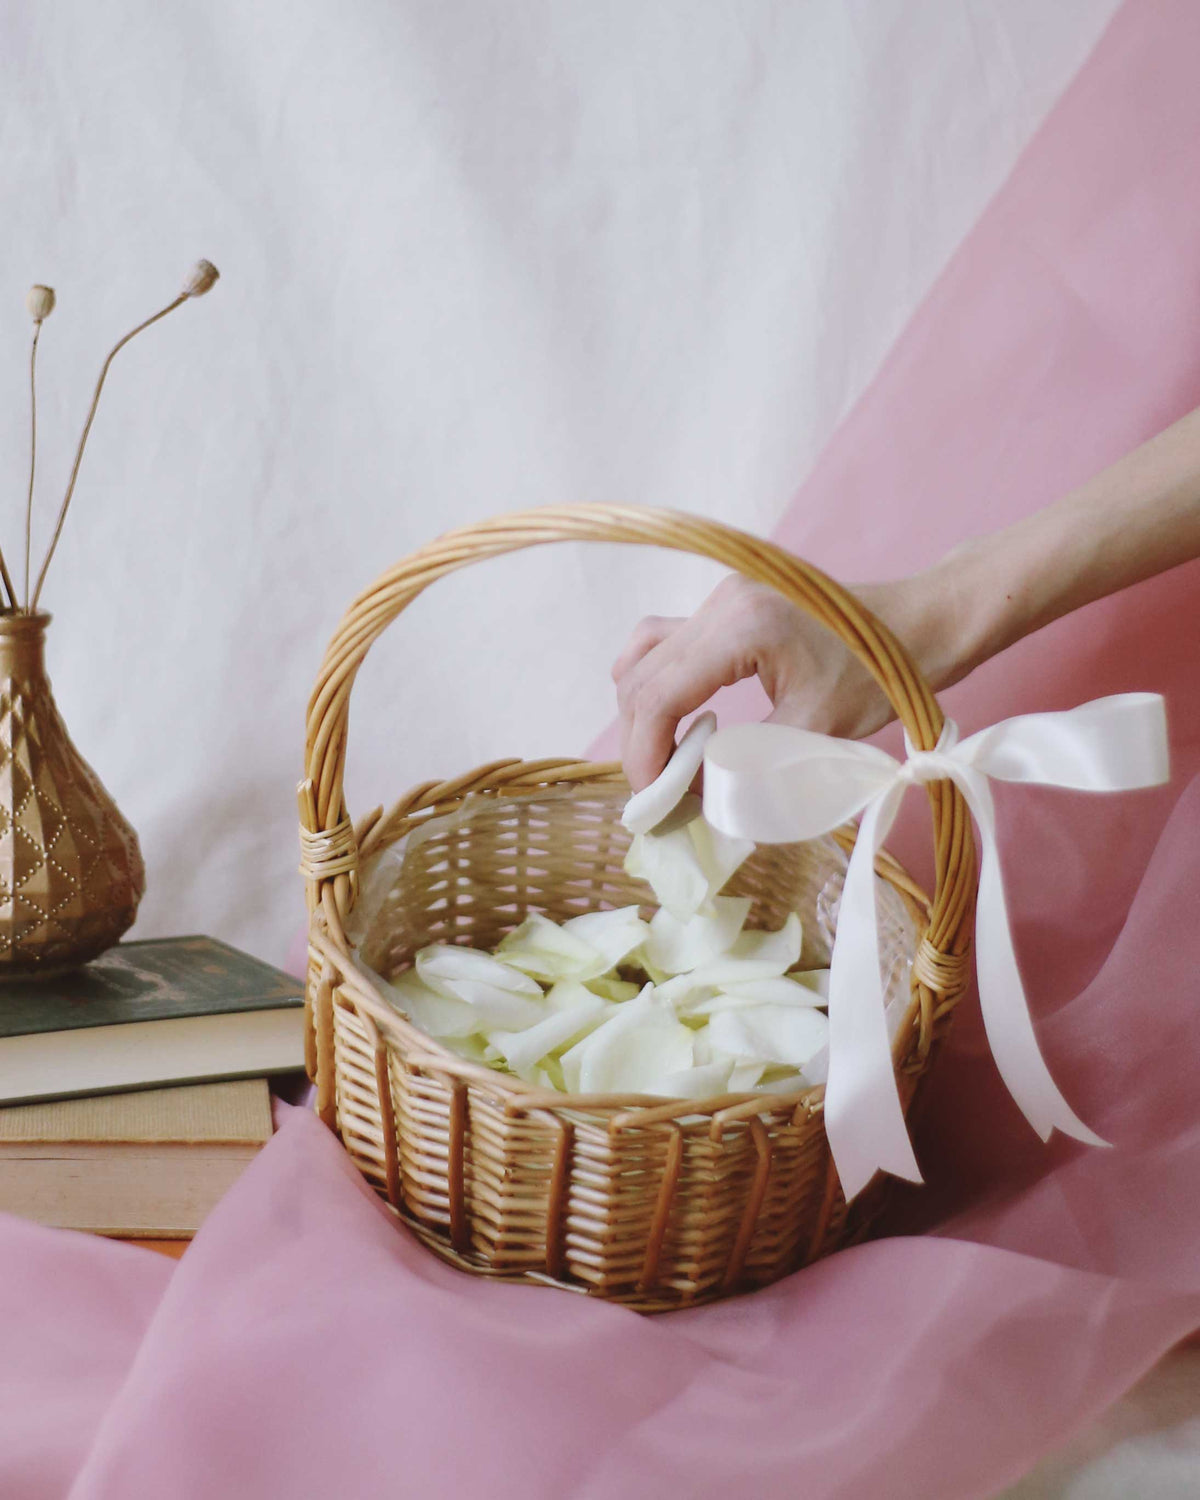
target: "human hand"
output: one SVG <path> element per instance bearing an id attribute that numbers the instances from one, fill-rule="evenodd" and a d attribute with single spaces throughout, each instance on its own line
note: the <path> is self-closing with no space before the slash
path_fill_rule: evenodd
<path id="1" fill-rule="evenodd" d="M 904 644 L 932 687 L 939 689 L 958 681 L 976 665 L 1073 610 L 1200 556 L 1200 407 L 1058 501 L 1002 530 L 960 543 L 925 572 L 894 582 L 851 590 Z M 757 674 L 773 703 L 772 720 L 848 737 L 866 736 L 889 722 L 893 712 L 871 676 L 833 636 L 771 589 L 736 576 L 726 580 L 689 619 L 644 619 L 612 670 L 618 689 L 625 770 L 635 791 L 653 780 L 670 755 L 679 721 L 704 703 L 720 687 Z"/>
<path id="2" fill-rule="evenodd" d="M 722 582 L 691 617 L 681 618 L 650 617 L 641 621 L 612 670 L 618 693 L 624 769 L 634 791 L 652 782 L 671 754 L 680 720 L 706 702 L 718 688 L 757 675 L 774 707 L 769 720 L 850 738 L 868 736 L 895 717 L 889 702 L 869 672 L 834 635 L 772 588 L 734 575 Z M 953 632 L 943 628 L 944 592 L 929 587 L 928 581 L 915 578 L 855 589 L 855 595 L 905 642 L 935 688 L 964 675 L 951 651 Z"/>

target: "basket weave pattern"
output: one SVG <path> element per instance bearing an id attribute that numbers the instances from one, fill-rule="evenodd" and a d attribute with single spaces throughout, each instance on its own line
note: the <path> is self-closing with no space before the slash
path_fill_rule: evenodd
<path id="1" fill-rule="evenodd" d="M 879 676 L 916 745 L 932 746 L 941 728 L 941 712 L 898 644 L 834 583 L 770 545 L 712 523 L 668 513 L 588 507 L 529 512 L 449 535 L 398 565 L 351 607 L 330 647 L 310 706 L 307 776 L 300 789 L 302 841 L 310 907 L 310 1072 L 318 1082 L 318 1109 L 372 1185 L 432 1249 L 465 1271 L 566 1285 L 650 1311 L 688 1305 L 767 1283 L 836 1248 L 869 1214 L 876 1189 L 867 1190 L 848 1217 L 824 1137 L 821 1088 L 685 1102 L 638 1096 L 574 1096 L 542 1091 L 455 1055 L 410 1025 L 384 999 L 367 968 L 395 975 L 426 942 L 458 942 L 488 950 L 532 910 L 559 920 L 600 907 L 646 905 L 651 893 L 622 870 L 627 837 L 618 817 L 628 791 L 617 767 L 572 761 L 498 762 L 451 782 L 419 786 L 385 816 L 379 810 L 352 830 L 342 798 L 348 700 L 356 669 L 381 630 L 435 577 L 484 556 L 569 537 L 651 542 L 703 553 L 772 584 L 835 630 Z M 894 1045 L 903 1100 L 908 1104 L 964 980 L 974 850 L 960 798 L 947 783 L 931 784 L 939 881 L 932 905 L 886 855 L 877 864 L 884 959 L 911 958 L 911 1003 Z M 754 899 L 748 925 L 776 929 L 792 909 L 806 922 L 805 964 L 828 962 L 827 947 L 813 918 L 816 896 L 845 863 L 833 841 L 759 848 L 727 888 Z M 353 911 L 369 858 L 395 845 L 403 858 L 367 929 L 356 928 Z"/>

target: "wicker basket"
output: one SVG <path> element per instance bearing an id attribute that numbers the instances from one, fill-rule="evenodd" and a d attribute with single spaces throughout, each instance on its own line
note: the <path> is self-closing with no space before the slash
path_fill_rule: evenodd
<path id="1" fill-rule="evenodd" d="M 358 668 L 381 631 L 430 583 L 462 566 L 529 546 L 571 539 L 654 544 L 709 557 L 775 588 L 836 634 L 875 673 L 916 747 L 932 748 L 944 721 L 935 699 L 899 643 L 848 592 L 770 543 L 715 523 L 666 511 L 588 506 L 544 509 L 505 517 L 448 534 L 388 571 L 350 607 L 329 647 L 309 706 L 305 780 L 299 790 L 302 852 L 310 915 L 308 999 L 309 1071 L 317 1084 L 317 1108 L 373 1187 L 432 1250 L 464 1271 L 575 1289 L 651 1312 L 691 1305 L 772 1282 L 861 1233 L 879 1196 L 879 1178 L 847 1212 L 824 1137 L 821 1088 L 790 1094 L 728 1095 L 704 1102 L 552 1093 L 470 1063 L 412 1027 L 384 998 L 346 931 L 367 860 L 398 848 L 398 875 L 377 907 L 366 953 L 375 971 L 394 974 L 427 942 L 458 942 L 489 949 L 532 910 L 560 920 L 585 910 L 650 901 L 648 889 L 622 870 L 627 838 L 618 814 L 628 791 L 617 766 L 565 760 L 497 762 L 446 782 L 418 786 L 385 815 L 379 809 L 353 828 L 342 800 L 349 697 Z M 907 949 L 904 974 L 911 996 L 893 1046 L 906 1109 L 965 981 L 975 860 L 969 820 L 958 792 L 944 781 L 929 784 L 936 847 L 936 891 L 931 903 L 886 854 L 877 862 L 885 951 Z M 791 908 L 810 918 L 816 891 L 836 878 L 852 828 L 827 841 L 760 848 L 727 889 L 754 897 L 750 926 L 777 927 Z M 819 928 L 808 919 L 806 944 L 819 943 Z"/>

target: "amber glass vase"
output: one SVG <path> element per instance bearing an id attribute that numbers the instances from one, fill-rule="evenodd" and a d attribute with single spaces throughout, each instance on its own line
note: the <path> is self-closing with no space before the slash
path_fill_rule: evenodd
<path id="1" fill-rule="evenodd" d="M 72 742 L 54 701 L 43 659 L 48 614 L 0 614 L 0 979 L 56 974 L 76 968 L 110 948 L 133 923 L 146 880 L 137 835 Z"/>

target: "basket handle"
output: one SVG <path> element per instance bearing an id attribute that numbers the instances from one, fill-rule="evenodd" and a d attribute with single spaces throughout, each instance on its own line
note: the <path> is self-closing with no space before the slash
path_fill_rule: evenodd
<path id="1" fill-rule="evenodd" d="M 815 568 L 772 543 L 706 518 L 667 510 L 590 504 L 548 507 L 504 515 L 444 534 L 382 574 L 347 610 L 328 647 L 307 709 L 306 780 L 300 786 L 301 836 L 310 910 L 321 904 L 338 925 L 352 905 L 356 889 L 357 847 L 343 792 L 350 696 L 357 673 L 373 643 L 399 614 L 434 581 L 465 566 L 528 547 L 563 541 L 649 544 L 706 557 L 772 587 L 838 637 L 875 677 L 916 748 L 927 751 L 935 747 L 945 719 L 933 693 L 902 644 L 853 595 Z M 934 822 L 937 878 L 929 925 L 914 975 L 935 994 L 956 994 L 963 988 L 974 874 L 974 846 L 969 816 L 960 793 L 948 780 L 927 784 Z"/>

